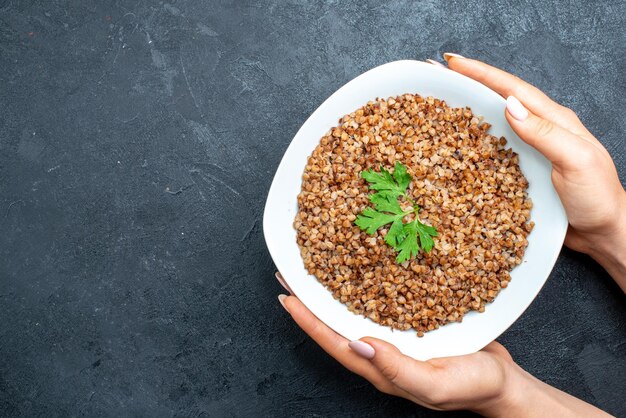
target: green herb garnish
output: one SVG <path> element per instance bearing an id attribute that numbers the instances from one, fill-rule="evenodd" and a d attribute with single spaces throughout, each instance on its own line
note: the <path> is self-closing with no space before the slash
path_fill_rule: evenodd
<path id="1" fill-rule="evenodd" d="M 428 254 L 434 246 L 433 237 L 438 236 L 436 229 L 419 221 L 418 215 L 419 207 L 405 192 L 411 181 L 411 177 L 402 163 L 396 161 L 393 174 L 381 166 L 379 173 L 371 169 L 361 172 L 361 177 L 369 183 L 369 189 L 377 191 L 369 196 L 369 200 L 375 206 L 366 208 L 362 213 L 358 215 L 354 223 L 368 234 L 373 235 L 380 227 L 390 224 L 389 230 L 384 239 L 386 243 L 399 252 L 396 258 L 397 263 L 402 263 L 417 255 L 421 247 Z M 403 197 L 412 205 L 413 209 L 407 212 L 403 211 L 397 199 Z M 415 213 L 415 219 L 408 223 L 403 223 L 403 218 L 411 213 Z"/>

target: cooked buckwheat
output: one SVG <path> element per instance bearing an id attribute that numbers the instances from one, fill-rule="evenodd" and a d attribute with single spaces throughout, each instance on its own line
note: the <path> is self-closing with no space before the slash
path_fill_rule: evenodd
<path id="1" fill-rule="evenodd" d="M 517 154 L 505 147 L 506 139 L 487 134 L 490 125 L 473 115 L 470 108 L 451 108 L 439 99 L 410 94 L 385 99 L 377 99 L 344 117 L 324 136 L 309 158 L 303 174 L 302 190 L 298 197 L 299 210 L 294 223 L 305 268 L 353 312 L 366 316 L 378 323 L 401 330 L 416 329 L 418 336 L 449 322 L 461 321 L 464 314 L 472 310 L 482 311 L 510 281 L 510 271 L 521 262 L 533 224 L 530 220 L 531 202 L 526 193 L 528 183 L 519 167 Z M 428 254 L 422 251 L 416 258 L 399 265 L 395 260 L 397 253 L 382 240 L 388 230 L 382 227 L 371 237 L 354 225 L 355 217 L 369 205 L 367 183 L 359 176 L 363 170 L 383 166 L 391 171 L 396 161 L 403 163 L 412 177 L 408 193 L 420 207 L 419 217 L 422 221 L 435 227 L 439 233 L 432 251 Z"/>

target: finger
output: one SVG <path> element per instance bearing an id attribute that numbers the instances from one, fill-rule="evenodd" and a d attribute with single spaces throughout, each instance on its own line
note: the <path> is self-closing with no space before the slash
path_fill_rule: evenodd
<path id="1" fill-rule="evenodd" d="M 507 106 L 505 115 L 510 125 L 521 139 L 536 149 L 552 162 L 555 166 L 570 169 L 576 168 L 581 159 L 588 155 L 591 144 L 578 136 L 547 119 L 542 118 L 529 112 L 513 95 L 507 98 Z"/>
<path id="2" fill-rule="evenodd" d="M 480 82 L 504 97 L 514 96 L 521 100 L 531 112 L 579 135 L 591 135 L 581 122 L 573 111 L 555 102 L 539 89 L 517 77 L 504 71 L 479 61 L 466 58 L 453 57 L 448 59 L 449 68 Z"/>
<path id="3" fill-rule="evenodd" d="M 348 340 L 336 333 L 319 320 L 313 313 L 308 310 L 300 300 L 293 296 L 289 296 L 281 300 L 285 308 L 303 331 L 307 334 L 325 351 L 333 357 L 349 370 L 360 375 L 382 390 L 386 389 L 391 390 L 390 386 L 386 388 L 384 386 L 386 380 L 382 374 L 367 360 L 354 353 L 348 346 Z"/>
<path id="4" fill-rule="evenodd" d="M 434 391 L 437 386 L 435 376 L 436 372 L 435 367 L 428 363 L 416 360 L 403 354 L 393 345 L 378 339 L 370 337 L 367 337 L 360 340 L 373 347 L 375 353 L 370 361 L 380 372 L 383 376 L 401 389 L 413 395 L 423 404 L 433 404 L 435 399 L 433 397 Z"/>
<path id="5" fill-rule="evenodd" d="M 490 353 L 494 354 L 508 361 L 513 361 L 512 357 L 506 348 L 501 344 L 496 341 L 493 341 L 481 350 Z"/>

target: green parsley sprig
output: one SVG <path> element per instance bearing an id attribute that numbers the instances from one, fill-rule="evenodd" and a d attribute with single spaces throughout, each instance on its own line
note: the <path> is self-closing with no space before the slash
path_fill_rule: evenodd
<path id="1" fill-rule="evenodd" d="M 393 174 L 381 166 L 379 173 L 371 169 L 361 172 L 361 177 L 369 183 L 369 189 L 377 191 L 369 196 L 369 200 L 375 206 L 366 208 L 362 213 L 358 215 L 354 223 L 368 234 L 373 235 L 380 227 L 391 224 L 384 239 L 386 243 L 399 252 L 396 258 L 397 263 L 402 263 L 417 255 L 421 247 L 428 254 L 434 246 L 433 237 L 438 236 L 436 229 L 431 226 L 423 224 L 418 217 L 419 207 L 408 195 L 406 191 L 411 181 L 411 177 L 402 163 L 396 161 Z M 412 206 L 413 210 L 405 211 L 401 208 L 398 198 L 405 198 Z M 403 218 L 411 213 L 415 214 L 415 219 L 407 223 L 403 223 Z"/>

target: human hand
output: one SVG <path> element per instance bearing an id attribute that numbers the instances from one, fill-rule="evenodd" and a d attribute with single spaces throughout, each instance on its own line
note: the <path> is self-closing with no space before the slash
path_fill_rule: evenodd
<path id="1" fill-rule="evenodd" d="M 520 138 L 535 148 L 553 163 L 552 181 L 565 209 L 569 223 L 565 244 L 574 250 L 589 254 L 605 267 L 622 288 L 626 292 L 626 193 L 620 182 L 613 160 L 605 148 L 584 126 L 573 111 L 553 101 L 537 88 L 510 74 L 481 62 L 451 54 L 445 54 L 449 68 L 482 83 L 507 99 L 506 119 Z"/>
<path id="2" fill-rule="evenodd" d="M 418 361 L 402 354 L 395 346 L 375 338 L 367 337 L 351 342 L 333 331 L 312 314 L 295 296 L 279 295 L 280 302 L 304 332 L 308 334 L 317 344 L 346 368 L 366 379 L 382 392 L 401 397 L 428 408 L 439 410 L 469 409 L 487 416 L 527 417 L 534 416 L 576 416 L 575 412 L 587 416 L 607 416 L 601 410 L 549 386 L 533 377 L 516 365 L 506 349 L 499 343 L 493 342 L 479 352 L 468 355 Z M 288 291 L 293 293 L 278 272 L 277 279 Z"/>
<path id="3" fill-rule="evenodd" d="M 434 409 L 464 409 L 485 410 L 504 400 L 510 370 L 514 365 L 511 357 L 503 346 L 495 341 L 479 352 L 467 356 L 453 357 L 420 362 L 403 355 L 395 346 L 375 338 L 365 338 L 361 341 L 351 342 L 336 333 L 319 320 L 294 296 L 281 297 L 281 302 L 299 326 L 318 344 L 345 367 L 365 378 L 379 390 L 385 393 L 402 397 L 421 405 Z M 277 275 L 284 287 L 289 290 L 279 274 Z"/>

